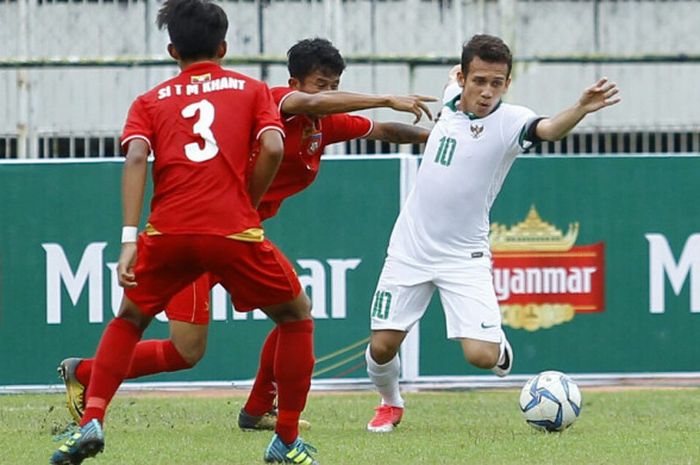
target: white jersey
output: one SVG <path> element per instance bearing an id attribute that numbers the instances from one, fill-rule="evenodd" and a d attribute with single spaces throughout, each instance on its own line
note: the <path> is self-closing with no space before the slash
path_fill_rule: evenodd
<path id="1" fill-rule="evenodd" d="M 463 262 L 467 257 L 489 256 L 489 216 L 492 205 L 516 156 L 531 144 L 525 140 L 527 125 L 535 119 L 535 113 L 528 108 L 502 103 L 490 114 L 482 118 L 462 112 L 456 108 L 461 88 L 453 85 L 445 88 L 446 103 L 436 124 L 429 136 L 415 184 L 394 226 L 387 254 L 407 263 L 436 265 Z"/>

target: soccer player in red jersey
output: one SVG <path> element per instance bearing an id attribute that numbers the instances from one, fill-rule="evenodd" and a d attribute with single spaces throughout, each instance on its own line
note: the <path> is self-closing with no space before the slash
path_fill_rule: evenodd
<path id="1" fill-rule="evenodd" d="M 417 96 L 404 97 L 364 95 L 337 91 L 345 64 L 338 50 L 327 40 L 317 38 L 302 40 L 288 50 L 289 87 L 273 87 L 272 93 L 280 109 L 285 127 L 285 156 L 277 175 L 258 208 L 262 220 L 274 216 L 284 200 L 309 186 L 317 176 L 323 151 L 328 144 L 359 138 L 377 139 L 398 143 L 421 143 L 427 139 L 429 131 L 419 127 L 398 123 L 372 121 L 364 117 L 333 112 L 344 112 L 385 106 L 397 110 L 415 113 L 418 122 L 423 112 L 432 117 L 425 103 L 435 99 Z M 239 413 L 238 422 L 240 428 L 246 430 L 274 429 L 275 423 L 273 404 L 277 393 L 273 371 L 274 351 L 279 332 L 273 328 L 266 338 L 261 351 L 260 363 L 254 384 L 245 405 Z"/>
<path id="2" fill-rule="evenodd" d="M 177 292 L 207 272 L 214 273 L 230 294 L 238 311 L 248 311 L 259 307 L 280 327 L 274 369 L 278 387 L 279 413 L 276 431 L 263 456 L 267 462 L 317 464 L 298 435 L 298 420 L 306 402 L 313 365 L 313 324 L 308 301 L 290 263 L 264 235 L 255 207 L 272 180 L 283 155 L 282 125 L 267 85 L 241 74 L 221 68 L 219 62 L 226 52 L 225 35 L 229 24 L 223 9 L 207 0 L 167 0 L 158 13 L 158 26 L 167 26 L 171 41 L 168 50 L 183 71 L 136 99 L 130 109 L 121 142 L 127 151 L 122 186 L 124 224 L 118 270 L 120 284 L 126 288 L 118 316 L 109 323 L 98 346 L 86 395 L 86 407 L 78 430 L 50 457 L 53 465 L 76 465 L 104 450 L 103 423 L 107 407 L 132 365 L 133 352 L 146 327 Z M 154 192 L 146 230 L 137 238 L 136 230 L 141 214 L 147 174 L 147 157 L 152 150 L 156 158 L 153 167 Z M 252 172 L 248 175 L 249 157 L 254 143 L 259 144 L 259 157 Z M 178 357 L 176 349 L 162 356 Z"/>
<path id="3" fill-rule="evenodd" d="M 370 95 L 337 91 L 345 63 L 337 49 L 327 40 L 316 38 L 299 41 L 288 52 L 289 86 L 272 88 L 272 95 L 284 118 L 285 140 L 284 157 L 276 176 L 259 205 L 258 210 L 261 220 L 275 216 L 284 200 L 308 187 L 317 176 L 321 158 L 326 145 L 358 138 L 376 139 L 395 143 L 420 143 L 426 141 L 429 132 L 426 128 L 399 123 L 373 121 L 363 116 L 349 115 L 344 112 L 373 108 L 386 107 L 415 114 L 417 122 L 425 114 L 432 117 L 426 103 L 435 99 L 419 96 Z M 171 327 L 171 339 L 142 341 L 137 345 L 127 379 L 168 371 L 175 371 L 192 367 L 200 360 L 205 352 L 209 317 L 209 289 L 216 281 L 203 276 L 179 292 L 168 304 L 166 311 Z M 276 414 L 270 415 L 276 391 L 272 382 L 275 351 L 278 331 L 274 328 L 263 345 L 260 368 L 249 401 L 239 415 L 239 426 L 246 430 L 275 428 Z M 83 391 L 90 378 L 94 360 L 71 358 L 63 361 L 59 369 L 66 384 L 69 410 L 78 422 L 83 413 Z M 302 420 L 301 426 L 309 425 Z"/>

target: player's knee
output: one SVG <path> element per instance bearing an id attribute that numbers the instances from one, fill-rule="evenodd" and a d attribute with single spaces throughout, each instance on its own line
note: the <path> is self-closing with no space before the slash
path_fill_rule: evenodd
<path id="1" fill-rule="evenodd" d="M 391 361 L 396 355 L 398 351 L 398 347 L 386 340 L 380 340 L 372 340 L 370 347 L 370 355 L 375 362 L 380 365 L 385 364 Z"/>
<path id="2" fill-rule="evenodd" d="M 152 317 L 145 314 L 132 302 L 127 299 L 124 299 L 118 315 L 118 317 L 131 323 L 141 330 L 145 330 L 149 325 L 152 320 Z"/>
<path id="3" fill-rule="evenodd" d="M 206 339 L 193 339 L 185 341 L 173 339 L 173 343 L 180 356 L 191 366 L 196 365 L 204 356 L 206 349 Z"/>
<path id="4" fill-rule="evenodd" d="M 293 300 L 283 304 L 271 306 L 261 309 L 277 324 L 311 319 L 311 305 L 310 300 L 303 291 Z"/>
<path id="5" fill-rule="evenodd" d="M 205 351 L 205 347 L 189 347 L 183 351 L 178 350 L 183 359 L 191 366 L 195 365 L 203 358 Z"/>
<path id="6" fill-rule="evenodd" d="M 299 295 L 299 303 L 298 305 L 299 309 L 299 314 L 303 317 L 300 319 L 306 319 L 311 318 L 312 305 L 311 301 L 304 291 Z"/>

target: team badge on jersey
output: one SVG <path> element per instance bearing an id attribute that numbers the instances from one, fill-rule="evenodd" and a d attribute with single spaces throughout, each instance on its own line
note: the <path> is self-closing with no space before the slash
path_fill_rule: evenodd
<path id="1" fill-rule="evenodd" d="M 480 138 L 483 134 L 484 128 L 485 127 L 481 124 L 472 123 L 470 126 L 470 130 L 473 138 L 476 139 Z"/>
<path id="2" fill-rule="evenodd" d="M 322 139 L 322 135 L 318 121 L 311 121 L 311 124 L 305 125 L 302 132 L 302 141 L 304 141 L 306 148 L 307 155 L 311 155 L 315 153 L 320 147 Z"/>
<path id="3" fill-rule="evenodd" d="M 314 154 L 319 148 L 321 144 L 321 133 L 317 133 L 312 135 L 309 137 L 309 142 L 307 150 L 307 153 L 310 155 Z"/>

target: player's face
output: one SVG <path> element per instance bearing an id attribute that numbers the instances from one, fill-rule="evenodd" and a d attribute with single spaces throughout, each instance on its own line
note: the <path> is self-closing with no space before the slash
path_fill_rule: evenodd
<path id="1" fill-rule="evenodd" d="M 508 65 L 505 63 L 492 63 L 484 61 L 478 57 L 474 57 L 470 63 L 467 76 L 463 76 L 460 70 L 458 74 L 458 82 L 463 88 L 461 99 L 461 110 L 473 113 L 479 117 L 487 116 L 496 106 L 506 92 L 510 83 L 510 79 L 508 76 Z"/>
<path id="2" fill-rule="evenodd" d="M 292 87 L 302 92 L 313 94 L 326 91 L 337 90 L 340 82 L 340 75 L 325 73 L 319 70 L 316 70 L 300 81 L 293 78 L 289 80 Z"/>

